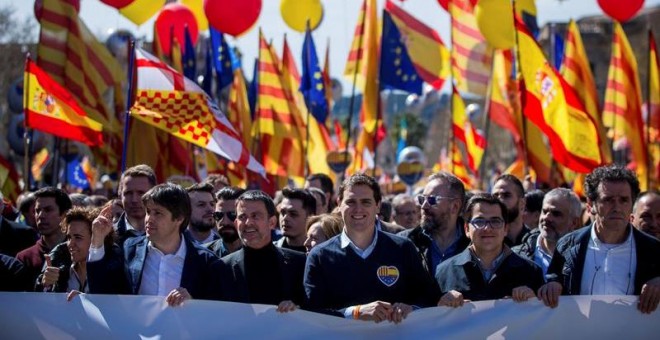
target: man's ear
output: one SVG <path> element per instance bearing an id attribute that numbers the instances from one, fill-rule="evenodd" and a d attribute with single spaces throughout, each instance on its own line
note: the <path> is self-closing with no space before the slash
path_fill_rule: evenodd
<path id="1" fill-rule="evenodd" d="M 464 222 L 464 234 L 469 238 L 470 238 L 469 229 L 469 224 L 466 220 L 466 222 Z"/>

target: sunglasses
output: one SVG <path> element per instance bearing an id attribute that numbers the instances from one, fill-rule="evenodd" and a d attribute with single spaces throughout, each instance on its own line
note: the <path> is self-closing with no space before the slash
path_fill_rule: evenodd
<path id="1" fill-rule="evenodd" d="M 225 212 L 215 211 L 213 214 L 214 219 L 217 221 L 221 221 L 225 215 L 226 215 L 229 220 L 233 222 L 237 217 L 237 213 L 235 212 Z"/>
<path id="2" fill-rule="evenodd" d="M 426 201 L 431 206 L 433 206 L 439 204 L 440 200 L 445 199 L 456 199 L 453 197 L 446 196 L 432 195 L 428 195 L 428 196 L 419 194 L 421 195 L 416 195 L 416 199 L 417 205 L 422 206 Z"/>
<path id="3" fill-rule="evenodd" d="M 469 220 L 469 224 L 473 226 L 474 228 L 478 230 L 482 230 L 486 228 L 488 226 L 490 226 L 490 228 L 495 230 L 503 228 L 506 222 L 502 219 L 497 218 L 488 220 L 490 219 L 475 218 L 470 221 Z"/>

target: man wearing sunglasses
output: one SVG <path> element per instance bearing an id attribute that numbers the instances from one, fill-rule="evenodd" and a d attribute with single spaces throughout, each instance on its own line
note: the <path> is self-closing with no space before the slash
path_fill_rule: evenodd
<path id="1" fill-rule="evenodd" d="M 205 247 L 210 250 L 219 257 L 222 257 L 241 249 L 242 245 L 240 240 L 235 222 L 237 217 L 236 208 L 236 201 L 246 190 L 236 187 L 224 187 L 216 193 L 216 197 L 215 211 L 213 214 L 217 232 L 221 238 L 210 243 L 205 244 Z"/>
<path id="2" fill-rule="evenodd" d="M 436 267 L 445 260 L 461 252 L 469 245 L 470 241 L 464 234 L 461 216 L 465 190 L 462 181 L 452 174 L 445 172 L 439 172 L 429 176 L 427 183 L 421 195 L 415 196 L 415 201 L 421 209 L 421 223 L 418 227 L 401 232 L 400 236 L 408 238 L 414 243 L 425 267 L 432 277 L 435 273 Z"/>
<path id="3" fill-rule="evenodd" d="M 472 242 L 470 246 L 462 252 L 439 265 L 435 277 L 443 294 L 438 303 L 439 306 L 460 307 L 467 300 L 473 301 L 499 299 L 506 297 L 511 297 L 517 302 L 521 302 L 536 296 L 536 292 L 544 283 L 542 271 L 536 264 L 513 253 L 504 243 L 508 230 L 506 222 L 506 206 L 493 195 L 484 193 L 477 193 L 467 202 L 465 230 Z"/>
<path id="4" fill-rule="evenodd" d="M 206 244 L 220 238 L 214 231 L 214 209 L 216 200 L 213 194 L 213 185 L 209 183 L 198 183 L 186 188 L 191 204 L 191 215 L 189 224 L 183 235 L 198 244 Z"/>

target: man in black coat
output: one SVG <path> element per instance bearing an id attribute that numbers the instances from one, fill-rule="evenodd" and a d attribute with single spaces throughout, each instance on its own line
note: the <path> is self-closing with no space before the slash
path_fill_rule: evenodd
<path id="1" fill-rule="evenodd" d="M 37 238 L 34 229 L 9 220 L 0 215 L 0 254 L 4 254 L 13 257 L 19 252 L 34 245 Z M 0 191 L 0 211 L 4 210 L 4 206 L 2 193 Z"/>

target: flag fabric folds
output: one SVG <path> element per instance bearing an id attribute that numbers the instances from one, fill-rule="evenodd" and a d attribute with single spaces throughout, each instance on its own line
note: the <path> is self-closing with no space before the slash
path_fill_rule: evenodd
<path id="1" fill-rule="evenodd" d="M 627 38 L 620 24 L 614 22 L 612 51 L 608 76 L 603 114 L 603 123 L 613 131 L 614 139 L 618 140 L 625 137 L 629 143 L 633 160 L 636 164 L 636 172 L 640 181 L 640 185 L 645 191 L 646 187 L 645 179 L 647 175 L 648 161 L 647 146 L 644 139 L 644 123 L 642 118 L 641 95 L 641 88 L 638 73 L 637 62 Z"/>
<path id="2" fill-rule="evenodd" d="M 477 132 L 476 128 L 472 125 L 467 116 L 465 105 L 456 88 L 454 86 L 452 97 L 452 121 L 454 140 L 454 144 L 458 140 L 464 143 L 467 153 L 468 165 L 473 174 L 478 174 L 479 169 L 486 145 L 486 141 L 484 137 Z"/>
<path id="3" fill-rule="evenodd" d="M 383 12 L 383 25 L 381 41 L 381 54 L 379 79 L 383 88 L 397 89 L 411 93 L 422 95 L 423 80 L 418 75 L 412 62 L 403 39 L 397 27 L 392 21 L 391 16 L 388 12 Z"/>
<path id="4" fill-rule="evenodd" d="M 8 160 L 1 155 L 0 156 L 0 190 L 6 199 L 15 202 L 21 192 L 20 181 L 20 176 L 15 167 L 13 163 Z"/>
<path id="5" fill-rule="evenodd" d="M 225 116 L 211 99 L 193 82 L 142 49 L 136 49 L 137 89 L 136 100 L 130 112 L 134 117 L 191 143 L 209 150 L 227 159 L 238 163 L 259 174 L 265 175 L 263 166 L 253 158 L 241 142 L 240 138 Z"/>
<path id="6" fill-rule="evenodd" d="M 397 27 L 407 51 L 419 76 L 427 83 L 439 90 L 442 86 L 449 75 L 450 71 L 450 54 L 448 50 L 437 32 L 412 16 L 390 0 L 387 0 L 385 7 L 385 11 L 391 15 L 391 18 Z M 385 27 L 385 16 L 383 19 L 383 27 Z"/>
<path id="7" fill-rule="evenodd" d="M 58 137 L 82 142 L 91 146 L 103 145 L 102 124 L 87 117 L 85 112 L 78 104 L 72 95 L 35 64 L 31 59 L 26 60 L 24 79 L 25 113 L 25 122 L 27 127 L 52 134 Z"/>
<path id="8" fill-rule="evenodd" d="M 212 46 L 212 53 L 217 79 L 218 89 L 222 89 L 231 84 L 233 80 L 232 61 L 230 53 L 230 48 L 225 38 L 223 33 L 209 26 L 210 37 Z"/>
<path id="9" fill-rule="evenodd" d="M 648 100 L 650 104 L 648 108 L 649 112 L 647 119 L 648 137 L 649 135 L 648 145 L 651 149 L 649 155 L 651 158 L 650 163 L 651 167 L 649 170 L 651 177 L 655 182 L 655 187 L 660 186 L 660 60 L 658 57 L 658 51 L 653 33 L 649 29 L 649 96 Z"/>
<path id="10" fill-rule="evenodd" d="M 303 94 L 307 109 L 319 123 L 323 124 L 326 122 L 329 112 L 329 104 L 326 97 L 326 93 L 325 84 L 322 71 L 319 64 L 319 60 L 313 38 L 309 26 L 306 31 L 302 51 L 302 75 L 300 79 L 300 90 Z"/>
<path id="11" fill-rule="evenodd" d="M 542 130 L 548 138 L 554 159 L 559 163 L 576 172 L 585 173 L 589 172 L 603 163 L 600 151 L 597 126 L 590 116 L 586 113 L 584 107 L 574 92 L 561 76 L 547 61 L 539 45 L 518 17 L 515 22 L 520 59 L 520 65 L 524 86 L 521 92 L 525 116 Z"/>
<path id="12" fill-rule="evenodd" d="M 573 89 L 584 106 L 585 110 L 596 124 L 600 143 L 601 154 L 605 163 L 609 163 L 612 159 L 611 152 L 605 133 L 602 123 L 597 91 L 594 79 L 578 26 L 573 20 L 568 25 L 563 61 L 561 65 L 560 72 L 566 81 Z"/>
<path id="13" fill-rule="evenodd" d="M 492 50 L 489 46 L 480 32 L 475 19 L 473 0 L 449 0 L 449 11 L 451 15 L 452 65 L 454 69 L 453 75 L 454 75 L 457 88 L 463 93 L 471 93 L 482 96 L 486 96 L 491 66 Z"/>

